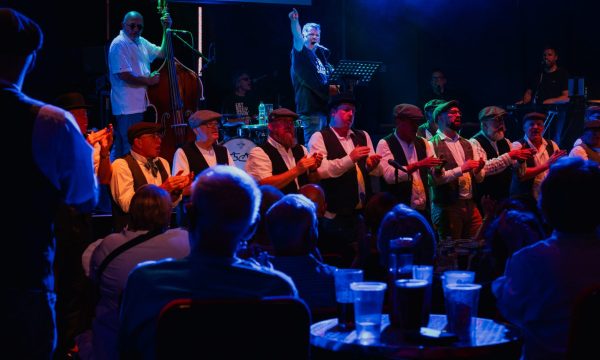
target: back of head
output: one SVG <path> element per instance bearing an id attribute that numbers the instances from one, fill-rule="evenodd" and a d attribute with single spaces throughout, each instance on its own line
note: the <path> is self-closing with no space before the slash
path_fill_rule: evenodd
<path id="1" fill-rule="evenodd" d="M 0 37 L 2 45 L 0 48 L 0 58 L 9 55 L 26 56 L 41 48 L 43 41 L 43 34 L 38 24 L 24 15 L 15 10 L 8 8 L 0 8 Z"/>
<path id="2" fill-rule="evenodd" d="M 398 202 L 398 200 L 395 196 L 388 192 L 380 192 L 373 195 L 369 200 L 366 205 L 365 210 L 365 220 L 366 224 L 372 233 L 376 233 L 384 217 Z"/>
<path id="3" fill-rule="evenodd" d="M 600 203 L 600 168 L 598 164 L 592 161 L 585 161 L 578 157 L 562 158 L 552 165 L 548 174 L 541 186 L 541 196 L 539 200 L 539 206 L 548 223 L 557 231 L 572 233 L 591 233 L 600 225 L 600 217 L 597 212 L 592 210 Z"/>
<path id="4" fill-rule="evenodd" d="M 240 241 L 248 239 L 252 235 L 258 216 L 259 205 L 261 200 L 261 193 L 255 181 L 243 171 L 235 167 L 218 165 L 205 170 L 198 175 L 192 187 L 190 218 L 190 243 L 192 251 L 217 256 L 233 256 Z"/>
<path id="5" fill-rule="evenodd" d="M 425 218 L 415 210 L 403 204 L 398 204 L 391 209 L 384 217 L 379 228 L 377 241 L 379 250 L 383 256 L 381 260 L 385 262 L 389 253 L 389 244 L 390 240 L 400 237 L 407 237 L 418 238 L 415 251 L 414 263 L 428 264 L 432 263 L 435 250 L 435 235 L 431 227 Z"/>
<path id="6" fill-rule="evenodd" d="M 515 252 L 521 248 L 534 243 L 544 238 L 545 234 L 542 226 L 534 214 L 525 211 L 515 210 L 508 210 L 494 220 L 486 232 L 485 237 L 491 244 L 492 250 L 504 260 L 501 265 L 503 265 L 505 260 Z"/>
<path id="7" fill-rule="evenodd" d="M 305 196 L 315 204 L 317 212 L 317 217 L 323 217 L 325 213 L 327 207 L 325 194 L 323 189 L 319 185 L 315 184 L 305 184 L 299 189 L 299 193 Z"/>
<path id="8" fill-rule="evenodd" d="M 270 185 L 260 185 L 259 188 L 262 195 L 259 211 L 260 215 L 264 216 L 271 206 L 279 200 L 284 197 L 285 194 L 280 190 L 274 186 Z"/>
<path id="9" fill-rule="evenodd" d="M 145 184 L 136 190 L 132 198 L 129 210 L 130 215 L 129 226 L 129 230 L 149 230 L 149 231 L 168 228 L 170 221 L 172 210 L 172 203 L 170 194 L 165 190 L 155 185 L 149 184 Z"/>
<path id="10" fill-rule="evenodd" d="M 277 256 L 293 256 L 306 255 L 310 253 L 316 245 L 316 239 L 318 235 L 317 225 L 316 210 L 314 203 L 303 195 L 295 194 L 290 194 L 285 196 L 274 204 L 266 213 L 266 229 L 274 249 Z"/>

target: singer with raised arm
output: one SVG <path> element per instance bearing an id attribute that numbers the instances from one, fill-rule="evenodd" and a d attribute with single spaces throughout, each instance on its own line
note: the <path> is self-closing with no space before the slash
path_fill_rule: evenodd
<path id="1" fill-rule="evenodd" d="M 130 147 L 127 136 L 127 130 L 131 125 L 143 121 L 145 112 L 148 104 L 147 87 L 157 85 L 160 79 L 157 72 L 151 72 L 150 65 L 157 58 L 164 58 L 166 42 L 166 31 L 164 31 L 160 48 L 141 36 L 144 28 L 144 18 L 138 11 L 130 11 L 124 16 L 120 33 L 113 40 L 110 45 L 108 57 L 109 75 L 111 86 L 111 102 L 112 112 L 116 119 L 113 147 L 111 153 L 111 161 L 129 153 Z M 167 12 L 161 19 L 163 30 L 169 28 L 172 22 Z"/>
<path id="2" fill-rule="evenodd" d="M 315 23 L 306 23 L 301 29 L 299 21 L 299 12 L 294 8 L 288 15 L 290 22 L 293 39 L 293 48 L 291 52 L 291 78 L 295 94 L 296 110 L 304 128 L 304 138 L 306 143 L 311 138 L 312 134 L 320 130 L 327 124 L 327 103 L 330 93 L 336 92 L 337 88 L 328 86 L 328 78 L 332 71 L 332 67 L 328 62 L 329 50 L 320 44 L 321 32 L 320 25 Z"/>
<path id="3" fill-rule="evenodd" d="M 443 164 L 442 160 L 436 158 L 432 145 L 425 139 L 416 135 L 419 123 L 423 122 L 424 116 L 422 112 L 417 106 L 409 104 L 399 104 L 394 107 L 392 114 L 396 126 L 394 131 L 379 141 L 376 152 L 381 156 L 381 165 L 383 173 L 383 178 L 386 184 L 387 191 L 395 195 L 399 201 L 420 212 L 429 220 L 429 190 L 427 174 L 429 169 Z"/>

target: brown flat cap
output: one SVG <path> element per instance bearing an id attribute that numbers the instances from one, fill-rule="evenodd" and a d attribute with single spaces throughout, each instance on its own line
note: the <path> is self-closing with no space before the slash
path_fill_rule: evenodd
<path id="1" fill-rule="evenodd" d="M 162 131 L 162 127 L 160 124 L 147 122 L 140 122 L 130 126 L 127 131 L 127 135 L 129 144 L 132 145 L 135 139 L 143 135 L 160 133 Z"/>
<path id="2" fill-rule="evenodd" d="M 545 121 L 546 117 L 547 116 L 543 113 L 536 112 L 532 112 L 524 115 L 523 119 L 523 123 L 524 123 L 530 120 L 538 120 Z"/>
<path id="3" fill-rule="evenodd" d="M 38 24 L 19 12 L 10 8 L 0 8 L 0 42 L 3 46 L 0 46 L 0 55 L 4 54 L 21 55 L 28 55 L 42 47 L 43 39 L 43 34 Z"/>
<path id="4" fill-rule="evenodd" d="M 487 106 L 489 107 L 485 107 L 479 112 L 478 117 L 480 121 L 482 121 L 491 120 L 504 115 L 507 113 L 504 109 L 496 106 Z"/>
<path id="5" fill-rule="evenodd" d="M 54 100 L 54 104 L 59 107 L 66 110 L 86 108 L 91 108 L 91 106 L 86 103 L 83 95 L 77 92 L 69 92 L 71 93 L 66 93 L 59 96 Z"/>
<path id="6" fill-rule="evenodd" d="M 446 111 L 452 107 L 458 107 L 459 105 L 458 101 L 456 100 L 449 100 L 451 101 L 447 101 L 443 102 L 436 106 L 433 112 L 432 117 L 434 121 L 437 121 L 437 116 L 441 113 L 442 113 Z"/>
<path id="7" fill-rule="evenodd" d="M 211 110 L 199 110 L 194 113 L 190 116 L 188 120 L 189 124 L 192 128 L 196 128 L 202 124 L 212 121 L 220 121 L 222 114 L 216 112 Z"/>
<path id="8" fill-rule="evenodd" d="M 278 118 L 287 117 L 291 118 L 295 120 L 299 117 L 299 115 L 292 111 L 286 108 L 279 108 L 272 111 L 271 112 L 268 117 L 268 121 L 270 122 L 275 120 Z"/>
<path id="9" fill-rule="evenodd" d="M 405 103 L 394 106 L 393 111 L 393 116 L 395 119 L 398 118 L 404 120 L 409 120 L 422 121 L 424 117 L 423 113 L 417 106 L 410 104 L 403 104 Z"/>

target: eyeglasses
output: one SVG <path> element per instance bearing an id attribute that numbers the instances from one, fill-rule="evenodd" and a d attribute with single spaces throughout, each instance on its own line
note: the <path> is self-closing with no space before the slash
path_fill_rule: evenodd
<path id="1" fill-rule="evenodd" d="M 201 123 L 200 126 L 206 126 L 208 128 L 217 128 L 218 126 L 218 122 L 214 121 L 210 121 L 212 122 Z"/>
<path id="2" fill-rule="evenodd" d="M 145 25 L 141 24 L 130 23 L 125 25 L 127 26 L 132 30 L 136 28 L 136 27 L 140 30 L 142 30 L 144 26 Z"/>

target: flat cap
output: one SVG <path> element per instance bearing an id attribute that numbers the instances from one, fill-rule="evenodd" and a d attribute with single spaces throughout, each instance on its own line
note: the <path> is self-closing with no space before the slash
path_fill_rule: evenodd
<path id="1" fill-rule="evenodd" d="M 87 109 L 92 107 L 87 104 L 82 94 L 77 92 L 69 92 L 71 93 L 66 93 L 59 96 L 54 100 L 54 104 L 59 107 L 66 110 L 79 109 L 83 108 Z"/>
<path id="2" fill-rule="evenodd" d="M 588 121 L 595 120 L 599 120 L 600 118 L 600 106 L 590 106 L 586 108 L 585 115 L 585 120 Z"/>
<path id="3" fill-rule="evenodd" d="M 531 112 L 526 114 L 525 114 L 523 118 L 523 123 L 524 123 L 530 120 L 538 120 L 545 121 L 546 117 L 546 114 L 537 112 Z"/>
<path id="4" fill-rule="evenodd" d="M 4 54 L 21 55 L 28 55 L 42 47 L 43 39 L 43 34 L 38 24 L 19 12 L 10 8 L 0 8 L 0 42 L 3 46 L 0 46 L 0 55 Z"/>
<path id="5" fill-rule="evenodd" d="M 328 108 L 331 109 L 343 103 L 347 103 L 356 106 L 357 102 L 355 97 L 351 94 L 347 93 L 342 93 L 331 96 L 328 103 Z"/>
<path id="6" fill-rule="evenodd" d="M 393 116 L 395 119 L 410 120 L 420 121 L 423 120 L 424 116 L 421 110 L 417 106 L 410 104 L 406 104 L 405 103 L 394 106 L 393 111 Z"/>
<path id="7" fill-rule="evenodd" d="M 439 114 L 444 112 L 451 108 L 452 107 L 456 107 L 460 106 L 457 100 L 450 100 L 441 103 L 436 106 L 433 112 L 432 117 L 434 121 L 437 121 L 437 118 Z"/>
<path id="8" fill-rule="evenodd" d="M 154 134 L 158 133 L 162 131 L 162 127 L 160 124 L 147 122 L 140 122 L 130 126 L 127 131 L 127 135 L 129 144 L 132 145 L 135 139 L 143 135 L 150 134 Z"/>
<path id="9" fill-rule="evenodd" d="M 482 121 L 491 120 L 504 115 L 507 113 L 505 109 L 495 106 L 487 106 L 489 107 L 485 107 L 479 112 L 478 117 L 480 121 Z"/>
<path id="10" fill-rule="evenodd" d="M 195 128 L 205 123 L 212 121 L 220 121 L 222 114 L 216 112 L 211 110 L 199 110 L 194 113 L 189 117 L 188 121 L 191 127 Z"/>
<path id="11" fill-rule="evenodd" d="M 444 100 L 438 99 L 431 99 L 423 106 L 423 110 L 426 111 L 433 111 L 437 105 L 438 105 L 445 102 Z"/>
<path id="12" fill-rule="evenodd" d="M 590 129 L 600 129 L 600 119 L 596 119 L 598 120 L 594 120 L 586 121 L 584 124 L 584 128 L 585 130 Z"/>
<path id="13" fill-rule="evenodd" d="M 291 118 L 295 120 L 299 117 L 299 115 L 292 111 L 286 108 L 279 108 L 272 111 L 271 112 L 268 116 L 268 121 L 270 122 L 275 120 L 278 118 L 287 117 Z"/>

